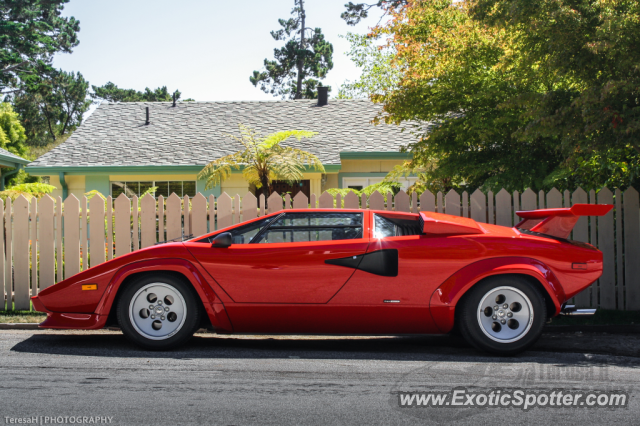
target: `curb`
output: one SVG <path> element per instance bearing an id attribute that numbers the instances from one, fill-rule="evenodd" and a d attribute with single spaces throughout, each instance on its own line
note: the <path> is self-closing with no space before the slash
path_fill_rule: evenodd
<path id="1" fill-rule="evenodd" d="M 614 334 L 630 334 L 640 333 L 640 325 L 546 325 L 544 328 L 544 332 L 596 332 Z"/>
<path id="2" fill-rule="evenodd" d="M 39 329 L 39 323 L 0 323 L 0 330 L 35 330 Z"/>

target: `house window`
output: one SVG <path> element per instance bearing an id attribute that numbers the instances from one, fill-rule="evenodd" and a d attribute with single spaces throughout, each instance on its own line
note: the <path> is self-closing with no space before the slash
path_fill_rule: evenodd
<path id="1" fill-rule="evenodd" d="M 342 188 L 351 188 L 357 190 L 362 190 L 364 187 L 378 183 L 383 181 L 385 177 L 343 177 L 343 183 Z M 417 181 L 417 177 L 402 177 L 397 180 L 401 184 L 401 188 L 406 191 L 407 189 Z"/>
<path id="2" fill-rule="evenodd" d="M 129 181 L 125 182 L 119 181 L 111 181 L 111 197 L 116 198 L 123 193 L 128 197 L 138 196 L 139 197 L 153 187 L 157 187 L 155 194 L 155 198 L 161 195 L 166 198 L 173 192 L 180 197 L 187 195 L 193 198 L 196 194 L 196 181 Z"/>

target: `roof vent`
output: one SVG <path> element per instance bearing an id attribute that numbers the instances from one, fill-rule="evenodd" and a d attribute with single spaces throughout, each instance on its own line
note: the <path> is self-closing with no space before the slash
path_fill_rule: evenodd
<path id="1" fill-rule="evenodd" d="M 317 87 L 318 93 L 318 100 L 317 105 L 319 106 L 323 106 L 328 104 L 328 91 L 329 87 L 327 86 L 319 86 Z"/>
<path id="2" fill-rule="evenodd" d="M 150 120 L 149 107 L 146 107 L 146 118 L 145 125 L 149 125 L 150 124 Z"/>

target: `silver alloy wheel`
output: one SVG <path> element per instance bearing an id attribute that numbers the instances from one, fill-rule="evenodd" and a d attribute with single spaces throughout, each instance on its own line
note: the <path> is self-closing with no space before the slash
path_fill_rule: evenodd
<path id="1" fill-rule="evenodd" d="M 533 323 L 534 314 L 532 304 L 530 300 L 523 292 L 516 288 L 509 286 L 502 286 L 488 291 L 481 300 L 478 307 L 478 321 L 481 329 L 488 338 L 500 343 L 510 343 L 519 340 L 525 336 L 530 329 Z"/>
<path id="2" fill-rule="evenodd" d="M 140 335 L 151 340 L 162 340 L 167 339 L 176 334 L 183 327 L 187 313 L 186 303 L 180 292 L 171 285 L 160 282 L 147 284 L 136 292 L 129 305 L 129 315 L 132 325 Z"/>

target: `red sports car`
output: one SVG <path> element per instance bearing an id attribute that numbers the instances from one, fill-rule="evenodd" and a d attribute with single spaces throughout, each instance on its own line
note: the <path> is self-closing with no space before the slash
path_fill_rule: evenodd
<path id="1" fill-rule="evenodd" d="M 80 273 L 46 289 L 32 299 L 35 308 L 49 315 L 40 327 L 63 329 L 99 329 L 117 323 L 127 338 L 146 349 L 168 349 L 185 343 L 202 325 L 221 333 L 349 334 L 356 335 L 445 334 L 457 329 L 471 344 L 483 350 L 502 355 L 516 354 L 532 345 L 540 335 L 547 319 L 562 313 L 586 313 L 566 305 L 566 301 L 598 279 L 602 272 L 602 253 L 591 245 L 566 239 L 580 216 L 606 214 L 613 206 L 580 204 L 569 208 L 517 212 L 523 220 L 513 228 L 479 223 L 469 218 L 426 212 L 417 214 L 386 211 L 335 209 L 285 210 L 185 241 L 163 243 L 124 255 Z"/>

